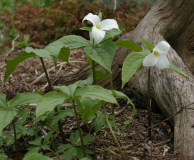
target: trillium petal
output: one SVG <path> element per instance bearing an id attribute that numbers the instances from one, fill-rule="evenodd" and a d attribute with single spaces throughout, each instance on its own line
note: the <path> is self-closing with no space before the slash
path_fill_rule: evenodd
<path id="1" fill-rule="evenodd" d="M 100 43 L 105 36 L 105 31 L 100 30 L 98 29 L 94 26 L 93 26 L 92 30 L 92 34 L 91 32 L 93 39 L 94 37 L 94 39 L 96 43 Z"/>
<path id="2" fill-rule="evenodd" d="M 154 52 L 156 50 L 162 53 L 166 53 L 165 54 L 169 51 L 170 47 L 169 43 L 165 42 L 166 41 L 162 41 L 158 43 L 153 50 Z"/>
<path id="3" fill-rule="evenodd" d="M 112 19 L 106 19 L 100 22 L 100 30 L 110 30 L 114 28 L 118 29 L 119 31 L 119 27 L 116 20 Z"/>
<path id="4" fill-rule="evenodd" d="M 159 58 L 157 64 L 156 62 L 156 67 L 160 69 L 170 68 L 168 67 L 170 67 L 170 63 L 165 54 L 161 54 L 160 56 L 159 54 Z"/>
<path id="5" fill-rule="evenodd" d="M 154 66 L 158 61 L 158 57 L 160 56 L 155 56 L 154 53 L 150 53 L 152 54 L 147 55 L 143 61 L 143 66 L 148 66 L 146 67 Z"/>
<path id="6" fill-rule="evenodd" d="M 94 14 L 90 13 L 84 17 L 83 22 L 85 20 L 89 20 L 91 23 L 92 21 L 92 23 L 94 26 L 99 25 L 100 21 L 100 18 L 96 15 L 92 15 Z"/>

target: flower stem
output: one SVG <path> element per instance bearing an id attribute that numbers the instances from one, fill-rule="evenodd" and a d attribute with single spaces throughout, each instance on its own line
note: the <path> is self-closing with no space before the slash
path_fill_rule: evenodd
<path id="1" fill-rule="evenodd" d="M 112 91 L 113 89 L 113 85 L 112 74 L 110 72 L 110 85 Z M 112 115 L 114 115 L 114 104 L 112 102 L 111 106 L 112 110 Z"/>
<path id="2" fill-rule="evenodd" d="M 42 57 L 40 57 L 41 62 L 46 76 L 48 84 L 49 84 L 50 91 L 53 91 L 53 88 L 51 82 L 49 78 L 48 73 L 46 68 Z M 64 144 L 67 143 L 63 130 L 61 120 L 58 121 L 58 126 L 62 139 Z M 58 110 L 57 107 L 55 107 L 55 111 L 57 114 Z"/>
<path id="3" fill-rule="evenodd" d="M 150 96 L 150 75 L 151 67 L 149 67 L 148 76 L 148 106 L 147 111 L 148 109 L 148 129 L 149 127 L 148 133 L 148 137 L 152 138 L 151 137 L 151 109 Z"/>
<path id="4" fill-rule="evenodd" d="M 118 141 L 115 135 L 109 122 L 105 108 L 105 104 L 103 101 L 103 109 L 107 124 L 108 124 L 109 128 L 116 143 L 119 149 L 121 155 L 123 159 L 123 160 L 127 160 L 126 159 L 122 150 L 119 143 L 118 142 Z"/>
<path id="5" fill-rule="evenodd" d="M 95 62 L 96 61 L 92 60 L 92 64 L 93 74 L 93 85 L 96 85 L 96 79 L 95 66 Z"/>
<path id="6" fill-rule="evenodd" d="M 85 146 L 84 147 L 83 137 L 81 131 L 80 124 L 78 119 L 78 115 L 76 109 L 76 107 L 73 99 L 73 106 L 74 110 L 77 123 L 78 128 L 81 141 L 83 153 L 84 157 L 86 157 Z"/>
<path id="7" fill-rule="evenodd" d="M 14 142 L 16 151 L 17 156 L 17 160 L 19 160 L 18 148 L 17 141 L 17 136 L 16 138 L 17 134 L 16 136 L 16 131 L 14 119 L 13 118 L 12 122 L 14 133 L 14 138 L 15 144 Z"/>

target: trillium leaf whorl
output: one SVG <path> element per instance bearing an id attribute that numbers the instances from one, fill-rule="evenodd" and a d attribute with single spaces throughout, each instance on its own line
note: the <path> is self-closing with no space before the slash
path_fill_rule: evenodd
<path id="1" fill-rule="evenodd" d="M 166 55 L 170 48 L 170 46 L 167 42 L 163 41 L 162 41 L 158 43 L 154 48 L 152 53 L 145 57 L 145 59 L 143 61 L 143 66 L 151 67 L 152 66 L 156 65 L 157 68 L 161 69 L 170 68 L 170 63 L 167 58 Z"/>
<path id="2" fill-rule="evenodd" d="M 114 28 L 118 29 L 119 31 L 119 28 L 116 20 L 112 19 L 106 19 L 102 21 L 101 21 L 99 17 L 100 16 L 94 15 L 91 13 L 90 13 L 84 17 L 83 22 L 84 20 L 88 20 L 93 24 L 92 31 L 92 36 L 94 39 L 96 43 L 100 43 L 103 39 L 105 36 L 105 32 L 106 30 L 110 30 Z"/>

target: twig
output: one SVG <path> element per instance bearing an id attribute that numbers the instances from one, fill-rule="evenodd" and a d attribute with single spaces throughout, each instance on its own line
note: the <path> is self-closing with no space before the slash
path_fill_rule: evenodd
<path id="1" fill-rule="evenodd" d="M 20 35 L 18 34 L 12 41 L 12 47 L 9 52 L 7 52 L 5 56 L 7 57 L 14 49 L 14 42 L 18 39 Z"/>
<path id="2" fill-rule="evenodd" d="M 32 82 L 29 84 L 32 85 L 36 83 L 42 79 L 45 75 L 45 73 L 42 74 L 36 79 Z M 68 61 L 71 63 L 85 63 L 87 62 L 81 61 Z M 68 62 L 64 62 L 59 64 L 58 63 L 57 67 L 67 63 Z M 55 67 L 55 66 L 51 68 L 46 71 L 48 72 L 52 71 Z"/>

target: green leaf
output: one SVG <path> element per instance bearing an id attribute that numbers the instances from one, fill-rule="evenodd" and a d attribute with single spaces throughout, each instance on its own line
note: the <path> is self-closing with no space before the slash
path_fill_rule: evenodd
<path id="1" fill-rule="evenodd" d="M 129 120 L 125 121 L 124 120 L 123 124 L 127 125 L 132 122 Z"/>
<path id="2" fill-rule="evenodd" d="M 8 109 L 8 106 L 6 100 L 6 95 L 2 93 L 0 93 L 0 109 Z"/>
<path id="3" fill-rule="evenodd" d="M 28 148 L 29 151 L 25 154 L 25 158 L 26 157 L 33 153 L 38 153 L 41 148 L 42 147 L 32 146 Z"/>
<path id="4" fill-rule="evenodd" d="M 64 47 L 62 48 L 61 49 L 59 53 L 58 58 L 58 59 L 65 62 L 68 62 L 69 55 L 70 53 L 70 49 L 65 47 Z"/>
<path id="5" fill-rule="evenodd" d="M 103 40 L 102 41 L 101 43 L 100 41 L 101 44 L 105 42 L 106 41 L 110 40 L 111 41 L 117 37 L 121 34 L 123 30 L 113 29 L 111 30 L 106 31 L 106 34 Z"/>
<path id="6" fill-rule="evenodd" d="M 12 121 L 17 114 L 17 111 L 15 109 L 11 110 L 6 110 L 0 109 L 0 116 L 1 114 L 0 119 L 0 136 L 2 136 L 2 132 L 5 127 Z"/>
<path id="7" fill-rule="evenodd" d="M 27 155 L 29 156 L 24 157 L 24 159 L 22 160 L 51 160 L 53 159 L 46 156 L 42 156 L 44 155 L 37 153 L 33 153 L 31 154 Z"/>
<path id="8" fill-rule="evenodd" d="M 42 96 L 38 94 L 34 93 L 24 92 L 26 93 L 21 93 L 16 96 L 11 100 L 8 102 L 9 108 L 16 108 L 16 107 L 31 103 L 37 103 L 40 99 Z"/>
<path id="9" fill-rule="evenodd" d="M 60 86 L 62 87 L 58 86 L 54 87 L 54 89 L 62 92 L 66 94 L 68 95 L 66 96 L 70 96 L 72 98 L 74 95 L 75 91 L 79 86 L 81 82 L 81 81 L 82 80 L 78 81 L 68 86 Z"/>
<path id="10" fill-rule="evenodd" d="M 83 30 L 91 32 L 92 30 L 92 28 L 90 27 L 83 27 L 79 29 L 82 30 Z"/>
<path id="11" fill-rule="evenodd" d="M 95 126 L 95 131 L 96 133 L 101 130 L 103 126 L 108 126 L 105 118 L 104 114 L 100 112 L 97 112 L 97 118 L 92 122 L 93 123 L 91 124 Z"/>
<path id="12" fill-rule="evenodd" d="M 75 145 L 81 140 L 80 137 L 79 132 L 77 129 L 75 133 L 76 134 L 72 133 L 71 132 L 70 139 L 71 144 Z"/>
<path id="13" fill-rule="evenodd" d="M 116 96 L 120 97 L 124 99 L 127 99 L 132 106 L 133 107 L 133 111 L 131 117 L 134 115 L 135 115 L 136 111 L 135 105 L 134 105 L 129 97 L 123 93 L 115 90 L 112 90 L 113 95 Z"/>
<path id="14" fill-rule="evenodd" d="M 126 39 L 121 39 L 123 40 L 119 40 L 115 42 L 116 46 L 128 48 L 128 49 L 138 52 L 142 51 L 142 48 L 136 43 L 132 41 L 130 41 Z"/>
<path id="15" fill-rule="evenodd" d="M 56 154 L 57 154 L 66 150 L 72 147 L 72 145 L 70 144 L 62 144 L 64 145 L 60 145 L 57 149 Z"/>
<path id="16" fill-rule="evenodd" d="M 85 55 L 87 60 L 90 66 L 92 67 L 92 60 L 86 53 Z"/>
<path id="17" fill-rule="evenodd" d="M 32 47 L 28 47 L 24 50 L 28 53 L 33 53 L 37 55 L 38 57 L 42 57 L 50 59 L 54 62 L 55 66 L 58 58 L 59 53 L 64 51 L 62 49 L 62 51 L 60 50 L 64 47 L 63 43 L 59 42 L 61 41 L 56 41 L 52 43 L 51 43 L 43 49 L 33 49 Z M 69 54 L 68 51 L 67 53 Z"/>
<path id="18" fill-rule="evenodd" d="M 28 143 L 32 145 L 39 146 L 41 146 L 41 141 L 42 141 L 41 137 L 35 137 L 37 138 L 33 141 L 29 141 Z"/>
<path id="19" fill-rule="evenodd" d="M 189 80 L 189 78 L 186 74 L 173 64 L 171 62 L 170 65 L 170 69 L 171 69 L 184 77 Z"/>
<path id="20" fill-rule="evenodd" d="M 98 16 L 102 22 L 102 15 L 101 11 L 98 15 Z"/>
<path id="21" fill-rule="evenodd" d="M 20 125 L 16 127 L 16 133 L 22 133 L 22 135 L 25 135 L 27 132 L 27 128 L 23 126 Z"/>
<path id="22" fill-rule="evenodd" d="M 73 156 L 77 156 L 77 149 L 74 147 L 72 147 L 67 150 L 66 151 L 62 156 L 65 160 L 72 160 L 72 156 L 75 155 Z"/>
<path id="23" fill-rule="evenodd" d="M 19 110 L 19 112 L 17 113 L 17 117 L 21 117 L 28 114 L 28 112 L 29 114 L 31 110 L 29 109 L 23 109 Z"/>
<path id="24" fill-rule="evenodd" d="M 25 52 L 23 52 L 19 55 L 13 59 L 7 61 L 7 65 L 4 78 L 4 82 L 6 81 L 9 76 L 14 70 L 18 64 L 24 61 L 25 59 L 36 56 L 36 54 L 32 53 L 28 53 L 24 51 Z"/>
<path id="25" fill-rule="evenodd" d="M 141 39 L 141 40 L 143 43 L 147 48 L 149 50 L 152 52 L 155 46 L 151 43 L 148 41 L 144 39 Z"/>
<path id="26" fill-rule="evenodd" d="M 78 107 L 80 114 L 81 112 L 82 118 L 85 122 L 86 120 L 87 122 L 88 118 L 95 114 L 100 107 L 102 106 L 102 102 L 98 100 L 86 99 L 81 99 L 83 98 L 79 99 L 78 103 Z"/>
<path id="27" fill-rule="evenodd" d="M 32 137 L 33 136 L 40 131 L 42 130 L 39 129 L 29 129 L 26 134 Z"/>
<path id="28" fill-rule="evenodd" d="M 64 103 L 67 98 L 67 96 L 65 94 L 57 92 L 51 91 L 53 92 L 50 92 L 44 95 L 40 100 L 37 105 L 36 110 L 36 117 L 38 117 L 42 115 L 43 114 L 48 111 L 52 111 L 56 106 L 61 105 Z"/>
<path id="29" fill-rule="evenodd" d="M 51 122 L 51 126 L 53 126 L 61 119 L 63 119 L 67 116 L 73 117 L 74 116 L 74 112 L 70 109 L 68 109 L 64 111 L 60 111 L 60 112 L 57 116 L 53 118 Z"/>
<path id="30" fill-rule="evenodd" d="M 92 46 L 88 46 L 84 48 L 84 50 L 89 57 L 98 63 L 106 69 L 111 73 L 111 69 L 112 61 L 114 57 L 116 49 L 115 43 L 110 41 L 108 41 L 103 44 L 99 44 L 94 47 L 96 48 L 92 48 Z"/>
<path id="31" fill-rule="evenodd" d="M 85 152 L 87 153 L 85 158 L 84 158 L 83 151 L 81 147 L 76 147 L 77 149 L 77 158 L 81 159 L 82 160 L 82 159 L 91 160 L 93 159 L 87 154 L 93 154 L 93 152 L 87 148 L 85 146 Z"/>
<path id="32" fill-rule="evenodd" d="M 60 39 L 56 41 L 60 41 L 63 45 L 63 46 L 71 48 L 70 49 L 70 50 L 79 48 L 83 48 L 87 46 L 90 46 L 91 45 L 90 42 L 83 38 L 84 37 L 73 35 L 70 35 L 63 37 Z"/>
<path id="33" fill-rule="evenodd" d="M 98 138 L 90 135 L 85 135 L 87 136 L 83 137 L 84 145 L 89 145 L 90 144 Z M 77 146 L 81 146 L 82 145 L 80 140 L 76 145 Z"/>
<path id="34" fill-rule="evenodd" d="M 142 67 L 144 58 L 151 52 L 147 50 L 144 50 L 140 52 L 134 52 L 129 54 L 126 58 L 123 63 L 122 72 L 122 87 L 124 86 L 126 82 L 128 82 L 131 77 Z"/>
<path id="35" fill-rule="evenodd" d="M 73 98 L 80 98 L 78 97 L 86 98 L 95 99 L 104 101 L 116 104 L 118 105 L 118 103 L 112 94 L 113 93 L 109 90 L 107 90 L 102 87 L 97 85 L 92 85 L 94 86 L 85 86 L 77 91 L 75 94 L 75 97 Z"/>

